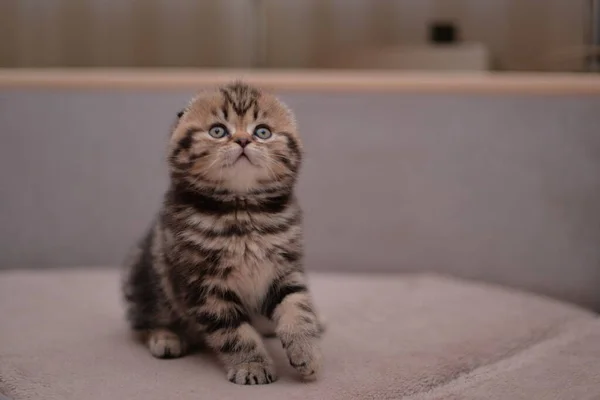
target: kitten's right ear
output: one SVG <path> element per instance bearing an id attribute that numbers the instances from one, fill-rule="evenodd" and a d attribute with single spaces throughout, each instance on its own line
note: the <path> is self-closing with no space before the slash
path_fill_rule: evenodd
<path id="1" fill-rule="evenodd" d="M 185 109 L 178 112 L 176 113 L 177 117 L 173 123 L 172 124 L 170 132 L 170 135 L 172 135 L 179 123 L 181 118 L 184 114 L 185 113 Z"/>

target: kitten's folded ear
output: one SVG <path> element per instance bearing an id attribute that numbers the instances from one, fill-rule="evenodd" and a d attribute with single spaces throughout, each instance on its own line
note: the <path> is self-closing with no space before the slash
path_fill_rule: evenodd
<path id="1" fill-rule="evenodd" d="M 175 129 L 178 125 L 181 118 L 184 114 L 185 113 L 185 109 L 178 112 L 176 113 L 177 117 L 173 123 L 172 124 L 170 131 L 170 135 L 172 135 Z"/>

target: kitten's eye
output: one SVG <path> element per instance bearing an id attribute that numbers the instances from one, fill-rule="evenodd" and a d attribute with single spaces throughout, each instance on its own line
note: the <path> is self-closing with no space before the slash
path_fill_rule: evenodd
<path id="1" fill-rule="evenodd" d="M 262 124 L 257 126 L 254 130 L 254 135 L 259 138 L 264 140 L 269 139 L 272 135 L 272 133 L 268 126 Z"/>
<path id="2" fill-rule="evenodd" d="M 210 128 L 209 132 L 208 132 L 211 137 L 219 139 L 224 137 L 228 134 L 228 130 L 227 129 L 224 125 L 220 124 L 215 124 Z"/>

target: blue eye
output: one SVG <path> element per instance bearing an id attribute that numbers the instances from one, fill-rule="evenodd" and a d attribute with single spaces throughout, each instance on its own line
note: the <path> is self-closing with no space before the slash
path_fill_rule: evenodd
<path id="1" fill-rule="evenodd" d="M 208 132 L 211 137 L 219 139 L 224 137 L 228 134 L 228 130 L 227 129 L 224 125 L 220 124 L 215 124 L 210 128 L 209 132 Z"/>
<path id="2" fill-rule="evenodd" d="M 272 132 L 271 131 L 267 125 L 262 124 L 257 126 L 254 130 L 254 135 L 260 139 L 264 140 L 268 139 L 272 136 Z"/>

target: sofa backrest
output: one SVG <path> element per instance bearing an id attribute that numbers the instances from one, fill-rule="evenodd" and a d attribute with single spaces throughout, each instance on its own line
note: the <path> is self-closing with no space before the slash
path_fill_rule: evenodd
<path id="1" fill-rule="evenodd" d="M 364 272 L 426 271 L 444 273 L 521 287 L 600 309 L 600 96 L 562 95 L 427 94 L 356 92 L 287 92 L 279 94 L 296 112 L 306 147 L 306 157 L 298 192 L 305 210 L 307 269 L 316 270 Z M 160 204 L 166 182 L 164 151 L 168 130 L 176 113 L 194 93 L 181 90 L 39 90 L 1 89 L 0 95 L 0 268 L 116 265 L 147 225 Z"/>

